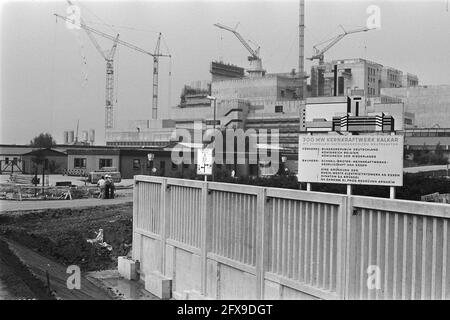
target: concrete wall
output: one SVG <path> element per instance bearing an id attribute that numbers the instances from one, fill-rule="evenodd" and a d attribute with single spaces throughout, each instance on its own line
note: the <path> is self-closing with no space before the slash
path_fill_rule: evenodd
<path id="1" fill-rule="evenodd" d="M 322 193 L 219 183 L 139 176 L 135 178 L 133 224 L 133 259 L 141 262 L 141 279 L 156 272 L 172 280 L 172 295 L 177 299 L 202 298 L 223 299 L 450 299 L 449 265 L 450 248 L 448 244 L 450 212 L 448 205 Z M 381 276 L 380 287 L 368 288 L 367 283 L 367 267 L 376 265 Z"/>
<path id="2" fill-rule="evenodd" d="M 213 82 L 211 91 L 213 96 L 217 97 L 218 100 L 241 99 L 247 99 L 252 101 L 265 100 L 293 100 L 294 96 L 295 88 L 300 85 L 298 80 L 288 76 L 273 74 L 269 74 L 263 77 L 226 80 Z"/>

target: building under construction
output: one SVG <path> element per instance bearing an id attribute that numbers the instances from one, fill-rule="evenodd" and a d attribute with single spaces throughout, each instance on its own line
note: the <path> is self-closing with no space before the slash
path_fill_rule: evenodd
<path id="1" fill-rule="evenodd" d="M 350 95 L 353 90 L 363 90 L 365 95 L 368 97 L 380 96 L 382 88 L 417 87 L 419 83 L 418 77 L 408 73 L 404 73 L 397 69 L 385 66 L 375 62 L 363 59 L 344 59 L 342 60 L 336 60 L 313 66 L 311 69 L 311 97 L 318 97 L 337 96 Z"/>

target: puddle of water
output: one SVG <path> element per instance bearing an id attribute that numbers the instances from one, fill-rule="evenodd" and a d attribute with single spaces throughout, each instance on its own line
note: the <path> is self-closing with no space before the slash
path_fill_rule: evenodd
<path id="1" fill-rule="evenodd" d="M 111 278 L 103 280 L 105 284 L 109 287 L 116 293 L 124 299 L 129 300 L 153 300 L 157 298 L 152 295 L 145 290 L 143 284 L 136 281 L 132 281 L 126 280 L 122 278 Z"/>
<path id="2" fill-rule="evenodd" d="M 137 281 L 131 281 L 121 278 L 110 278 L 108 279 L 102 279 L 102 282 L 108 287 L 116 294 L 122 298 L 126 300 L 153 300 L 158 299 L 152 295 L 144 289 L 144 285 Z"/>

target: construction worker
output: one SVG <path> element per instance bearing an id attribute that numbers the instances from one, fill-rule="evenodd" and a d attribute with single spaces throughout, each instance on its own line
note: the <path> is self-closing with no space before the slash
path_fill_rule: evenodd
<path id="1" fill-rule="evenodd" d="M 105 187 L 105 199 L 113 199 L 114 197 L 114 192 L 115 188 L 114 183 L 111 176 L 110 175 L 106 175 L 105 178 L 106 178 Z"/>
<path id="2" fill-rule="evenodd" d="M 111 184 L 109 179 L 109 175 L 105 175 L 105 182 L 104 195 L 104 199 L 109 199 L 110 197 L 110 186 Z"/>
<path id="3" fill-rule="evenodd" d="M 100 176 L 102 177 L 98 180 L 97 185 L 99 189 L 99 194 L 98 198 L 102 198 L 102 200 L 105 196 L 105 178 L 104 176 Z"/>

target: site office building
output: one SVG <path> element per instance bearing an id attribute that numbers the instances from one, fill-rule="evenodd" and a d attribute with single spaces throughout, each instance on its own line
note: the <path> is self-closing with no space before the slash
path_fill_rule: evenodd
<path id="1" fill-rule="evenodd" d="M 120 164 L 120 150 L 111 148 L 79 148 L 75 149 L 67 149 L 67 169 L 69 174 L 85 174 L 93 171 L 98 170 L 104 167 L 114 167 L 119 168 Z"/>
<path id="2" fill-rule="evenodd" d="M 133 178 L 134 175 L 147 175 L 170 176 L 177 176 L 181 175 L 183 170 L 182 166 L 172 163 L 171 156 L 171 151 L 168 150 L 154 149 L 153 149 L 120 148 L 120 165 L 119 170 L 121 173 L 122 178 L 126 179 Z"/>

